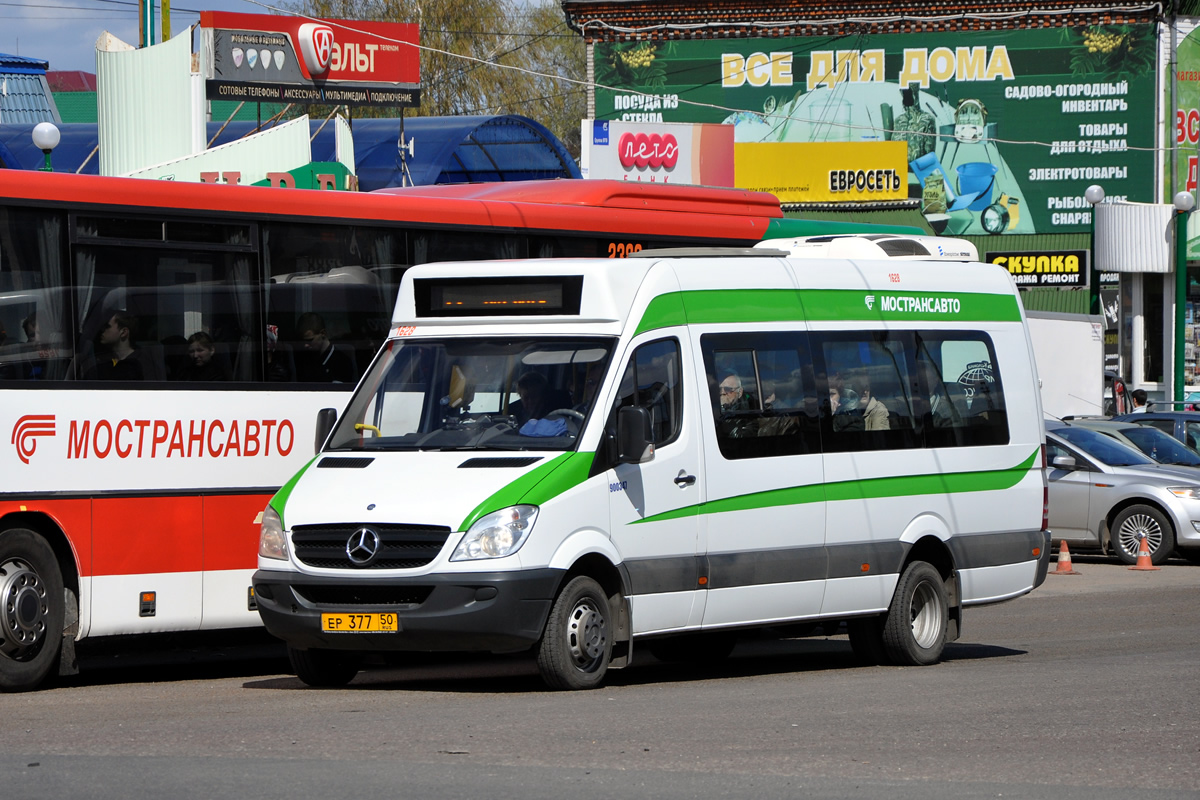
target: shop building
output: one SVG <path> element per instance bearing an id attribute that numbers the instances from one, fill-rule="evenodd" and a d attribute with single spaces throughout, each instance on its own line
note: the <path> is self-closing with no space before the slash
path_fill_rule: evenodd
<path id="1" fill-rule="evenodd" d="M 1168 204 L 1178 191 L 1196 192 L 1196 143 L 1200 136 L 1200 45 L 1191 57 L 1198 2 L 1096 2 L 1089 0 L 964 0 L 916 4 L 884 0 L 849 3 L 807 0 L 753 3 L 563 0 L 567 21 L 586 41 L 590 76 L 589 115 L 597 120 L 734 124 L 736 143 L 904 143 L 908 190 L 902 199 L 786 204 L 789 213 L 809 218 L 910 225 L 973 241 L 982 257 L 1010 267 L 1031 310 L 1104 314 L 1108 367 L 1161 399 L 1173 393 L 1177 321 L 1187 316 L 1186 344 L 1198 338 L 1187 308 L 1200 309 L 1200 238 L 1190 244 L 1186 301 L 1176 303 L 1178 270 L 1171 250 L 1123 248 L 1104 254 L 1095 249 L 1123 239 L 1124 206 L 1155 205 L 1168 226 L 1152 234 L 1169 242 L 1176 222 Z M 1094 185 L 1102 189 L 1109 237 L 1094 237 Z M 1194 361 L 1187 373 L 1188 389 L 1200 388 Z M 1101 275 L 1092 268 L 1098 262 L 1111 271 Z M 796 157 L 778 160 L 784 172 Z"/>

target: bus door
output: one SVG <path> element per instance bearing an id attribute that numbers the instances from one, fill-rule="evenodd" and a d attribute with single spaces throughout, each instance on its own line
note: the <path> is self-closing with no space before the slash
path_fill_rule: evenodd
<path id="1" fill-rule="evenodd" d="M 693 367 L 686 340 L 657 331 L 636 338 L 620 374 L 620 384 L 607 422 L 610 434 L 615 436 L 618 409 L 635 404 L 649 409 L 655 450 L 653 459 L 641 464 L 621 464 L 607 471 L 612 538 L 623 558 L 631 584 L 633 633 L 645 633 L 699 627 L 704 608 L 698 547 L 699 512 L 704 499 L 703 463 L 696 421 L 699 408 Z"/>

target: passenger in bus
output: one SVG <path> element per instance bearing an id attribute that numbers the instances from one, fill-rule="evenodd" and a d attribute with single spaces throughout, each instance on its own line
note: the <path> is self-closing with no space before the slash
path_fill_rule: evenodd
<path id="1" fill-rule="evenodd" d="M 292 380 L 292 370 L 288 362 L 290 353 L 282 350 L 278 340 L 278 325 L 268 324 L 266 328 L 266 335 L 265 339 L 266 345 L 265 353 L 266 371 L 266 379 L 270 382 L 287 382 Z"/>
<path id="2" fill-rule="evenodd" d="M 729 372 L 721 380 L 719 385 L 721 412 L 745 411 L 753 408 L 753 397 L 744 391 L 743 382 L 740 376 L 733 372 Z"/>
<path id="3" fill-rule="evenodd" d="M 872 394 L 870 381 L 868 376 L 864 374 L 852 376 L 847 383 L 857 394 L 859 407 L 865 424 L 865 431 L 886 430 L 890 428 L 888 408 Z"/>
<path id="4" fill-rule="evenodd" d="M 852 390 L 846 388 L 840 374 L 829 380 L 829 392 L 831 421 L 834 432 L 857 431 L 865 430 L 865 422 L 857 393 Z"/>
<path id="5" fill-rule="evenodd" d="M 203 330 L 192 334 L 187 340 L 187 352 L 188 360 L 179 371 L 178 379 L 182 380 L 203 382 L 214 381 L 225 381 L 230 379 L 230 374 L 216 357 L 216 344 L 212 336 Z"/>
<path id="6" fill-rule="evenodd" d="M 48 365 L 47 361 L 55 355 L 53 349 L 47 347 L 42 343 L 36 310 L 22 320 L 22 328 L 25 334 L 27 344 L 36 347 L 37 359 L 27 362 L 25 366 L 25 379 L 36 380 L 45 379 Z"/>
<path id="7" fill-rule="evenodd" d="M 914 397 L 914 407 L 920 407 L 921 414 L 931 426 L 936 428 L 961 427 L 965 409 L 965 399 L 955 393 L 943 380 L 938 368 L 929 359 L 917 358 L 917 365 L 924 384 L 922 388 L 926 394 L 923 402 L 921 396 Z M 955 381 L 954 386 L 959 387 Z"/>
<path id="8" fill-rule="evenodd" d="M 136 336 L 138 329 L 138 318 L 123 309 L 113 314 L 99 333 L 97 342 L 100 352 L 92 368 L 84 376 L 96 380 L 139 381 L 145 379 L 147 372 L 143 363 L 141 354 L 136 345 Z"/>
<path id="9" fill-rule="evenodd" d="M 301 315 L 297 321 L 296 330 L 304 351 L 298 354 L 297 363 L 298 380 L 313 382 L 352 383 L 356 380 L 353 364 L 347 355 L 336 348 L 328 336 L 323 318 L 315 312 L 308 312 Z"/>
<path id="10" fill-rule="evenodd" d="M 535 371 L 527 371 L 518 378 L 516 386 L 520 399 L 510 404 L 510 413 L 522 424 L 532 419 L 540 419 L 553 410 L 548 401 L 550 392 L 548 381 L 544 375 Z"/>

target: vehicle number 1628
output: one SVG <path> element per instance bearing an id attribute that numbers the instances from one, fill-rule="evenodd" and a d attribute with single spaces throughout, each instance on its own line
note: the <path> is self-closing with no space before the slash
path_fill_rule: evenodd
<path id="1" fill-rule="evenodd" d="M 394 633 L 399 631 L 399 623 L 396 613 L 348 613 L 344 614 L 321 614 L 321 629 L 327 633 Z"/>

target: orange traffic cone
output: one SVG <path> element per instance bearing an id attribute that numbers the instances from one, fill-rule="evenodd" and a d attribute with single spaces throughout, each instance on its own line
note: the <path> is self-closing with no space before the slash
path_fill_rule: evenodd
<path id="1" fill-rule="evenodd" d="M 1136 564 L 1129 567 L 1130 570 L 1149 571 L 1161 570 L 1161 568 L 1153 565 L 1150 552 L 1149 553 L 1147 537 L 1143 533 L 1139 538 L 1139 547 Z"/>
<path id="2" fill-rule="evenodd" d="M 1057 559 L 1057 565 L 1054 574 L 1061 575 L 1075 575 L 1082 574 L 1073 569 L 1071 557 L 1066 541 L 1061 541 Z"/>

